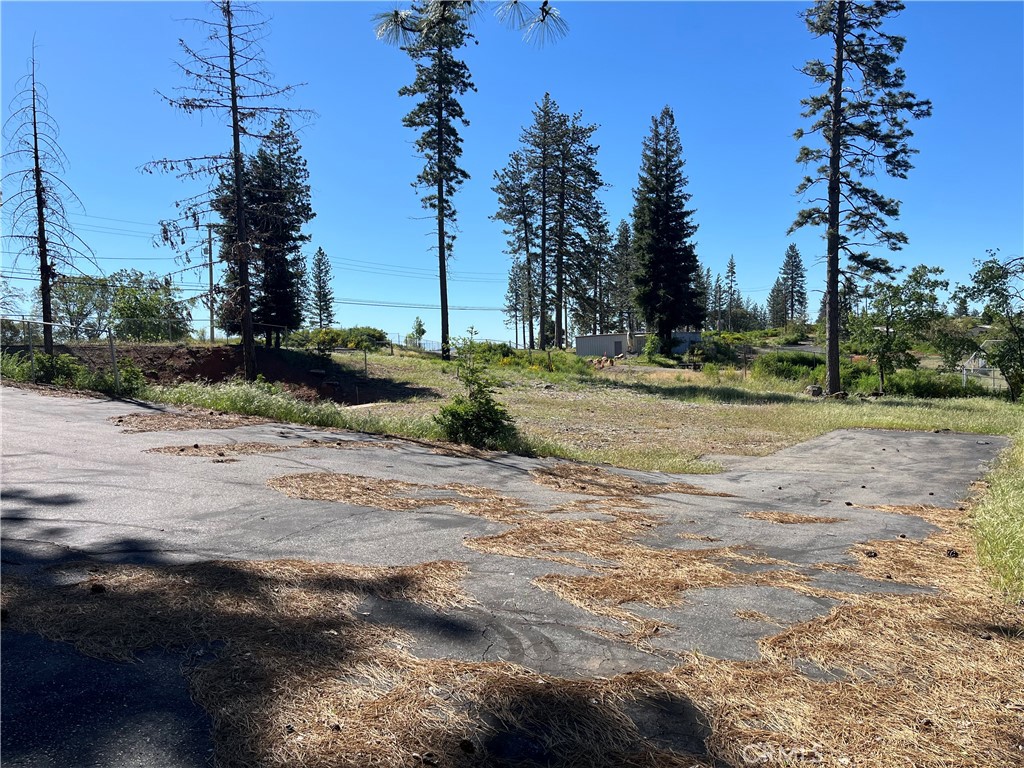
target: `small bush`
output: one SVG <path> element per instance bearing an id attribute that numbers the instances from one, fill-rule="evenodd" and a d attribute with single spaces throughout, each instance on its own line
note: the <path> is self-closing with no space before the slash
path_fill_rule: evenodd
<path id="1" fill-rule="evenodd" d="M 504 407 L 494 399 L 494 383 L 484 375 L 484 353 L 480 348 L 486 346 L 474 341 L 476 331 L 470 327 L 468 339 L 457 341 L 455 347 L 461 366 L 461 378 L 467 390 L 466 395 L 457 395 L 433 417 L 446 440 L 486 449 L 512 450 L 522 441 L 512 417 Z"/>
<path id="2" fill-rule="evenodd" d="M 751 369 L 751 373 L 754 378 L 775 378 L 801 382 L 805 381 L 810 382 L 813 377 L 815 370 L 822 366 L 822 358 L 811 353 L 799 352 L 771 352 L 758 357 L 754 362 Z"/>
<path id="3" fill-rule="evenodd" d="M 348 328 L 327 328 L 295 331 L 288 336 L 286 345 L 293 348 L 309 350 L 321 355 L 329 355 L 333 348 L 351 348 L 372 351 L 390 343 L 388 337 L 384 330 L 366 326 Z"/>
<path id="4" fill-rule="evenodd" d="M 119 381 L 116 387 L 112 372 L 102 371 L 93 372 L 71 355 L 65 354 L 54 356 L 38 353 L 33 358 L 25 353 L 4 354 L 0 360 L 0 374 L 11 380 L 52 384 L 63 387 L 102 392 L 110 395 L 135 396 L 141 393 L 146 386 L 144 374 L 132 361 L 125 359 L 118 362 Z"/>
<path id="5" fill-rule="evenodd" d="M 31 373 L 30 361 L 27 354 L 18 352 L 13 353 L 3 353 L 0 357 L 0 377 L 16 381 L 30 381 Z"/>
<path id="6" fill-rule="evenodd" d="M 886 377 L 885 389 L 887 394 L 898 395 L 921 398 L 945 398 L 985 396 L 987 392 L 984 386 L 978 382 L 968 379 L 966 388 L 960 375 L 952 374 L 941 374 L 931 370 L 900 370 Z M 877 377 L 873 380 L 877 386 Z"/>

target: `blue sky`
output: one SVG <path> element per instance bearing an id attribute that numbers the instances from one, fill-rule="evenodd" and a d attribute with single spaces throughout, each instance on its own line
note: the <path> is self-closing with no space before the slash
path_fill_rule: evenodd
<path id="1" fill-rule="evenodd" d="M 698 256 L 717 273 L 734 254 L 741 290 L 763 302 L 791 241 L 803 253 L 814 307 L 824 278 L 821 233 L 807 229 L 788 237 L 786 231 L 801 203 L 792 192 L 802 176 L 793 131 L 802 125 L 800 101 L 813 86 L 797 69 L 808 58 L 829 56 L 826 42 L 812 38 L 797 15 L 807 4 L 780 2 L 563 2 L 556 3 L 570 28 L 562 40 L 538 49 L 500 25 L 487 10 L 474 24 L 478 42 L 464 52 L 479 91 L 463 100 L 471 126 L 464 130 L 464 166 L 472 176 L 457 196 L 460 231 L 451 265 L 450 304 L 480 309 L 452 311 L 453 334 L 473 324 L 485 338 L 511 339 L 501 311 L 508 263 L 500 224 L 489 220 L 496 207 L 492 175 L 515 149 L 533 106 L 548 90 L 566 113 L 581 110 L 587 122 L 598 123 L 599 167 L 609 187 L 602 195 L 613 224 L 629 216 L 643 139 L 654 116 L 668 103 L 677 115 L 698 224 Z M 374 39 L 372 15 L 395 5 L 366 2 L 279 2 L 261 4 L 270 21 L 265 57 L 278 83 L 305 83 L 289 104 L 319 113 L 300 135 L 311 176 L 315 218 L 308 227 L 310 253 L 322 246 L 333 262 L 336 299 L 338 317 L 341 325 L 370 324 L 403 335 L 421 315 L 430 340 L 439 338 L 437 309 L 368 306 L 375 303 L 438 305 L 431 227 L 410 184 L 421 166 L 411 145 L 415 134 L 400 123 L 414 101 L 396 94 L 414 75 L 407 55 Z M 231 138 L 225 125 L 176 113 L 155 94 L 183 84 L 174 63 L 183 59 L 176 41 L 198 42 L 199 29 L 183 19 L 211 16 L 209 4 L 146 2 L 3 2 L 0 7 L 4 117 L 35 40 L 39 79 L 46 87 L 70 166 L 65 177 L 86 208 L 70 217 L 105 273 L 130 266 L 163 274 L 181 269 L 172 251 L 150 245 L 157 221 L 173 214 L 173 201 L 201 190 L 169 177 L 143 175 L 137 168 L 151 159 L 224 151 Z M 1024 3 L 913 2 L 886 30 L 909 39 L 901 63 L 908 73 L 908 89 L 934 102 L 934 117 L 914 124 L 915 168 L 906 182 L 879 178 L 877 188 L 904 201 L 898 226 L 910 236 L 910 245 L 892 257 L 897 264 L 942 266 L 951 280 L 966 280 L 973 260 L 998 247 L 1004 255 L 1024 254 Z M 187 294 L 199 292 L 206 269 L 177 276 Z M 3 253 L 3 271 L 11 275 L 12 255 Z"/>

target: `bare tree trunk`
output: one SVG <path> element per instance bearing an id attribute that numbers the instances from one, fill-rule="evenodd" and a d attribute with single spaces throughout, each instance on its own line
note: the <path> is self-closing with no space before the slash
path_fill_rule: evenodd
<path id="1" fill-rule="evenodd" d="M 233 148 L 234 193 L 236 235 L 235 252 L 237 260 L 241 310 L 240 320 L 242 337 L 244 377 L 248 381 L 256 381 L 255 345 L 253 323 L 251 311 L 251 298 L 249 268 L 250 250 L 246 225 L 243 192 L 243 167 L 240 140 L 240 124 L 232 10 L 229 1 L 224 6 L 228 47 L 228 60 L 230 84 Z"/>
<path id="2" fill-rule="evenodd" d="M 547 291 L 546 286 L 547 274 L 547 160 L 546 154 L 542 157 L 541 178 L 541 194 L 540 198 L 541 212 L 540 252 L 541 258 L 540 272 L 539 331 L 539 346 L 543 351 L 547 346 L 546 312 L 547 308 Z"/>
<path id="3" fill-rule="evenodd" d="M 839 296 L 840 207 L 841 201 L 841 155 L 843 124 L 843 89 L 844 47 L 847 13 L 847 2 L 840 0 L 837 4 L 837 19 L 835 35 L 835 50 L 830 133 L 830 155 L 828 193 L 827 265 L 826 288 L 826 370 L 825 393 L 831 395 L 841 390 L 839 345 L 840 339 Z"/>
<path id="4" fill-rule="evenodd" d="M 565 325 L 563 319 L 564 309 L 563 305 L 565 242 L 566 196 L 565 189 L 565 175 L 564 171 L 560 173 L 559 182 L 556 254 L 555 273 L 555 336 L 554 343 L 556 348 L 561 349 L 564 343 L 564 335 Z"/>
<path id="5" fill-rule="evenodd" d="M 444 164 L 443 145 L 444 112 L 443 103 L 439 103 L 436 118 L 436 122 L 438 135 L 437 140 L 437 204 L 438 208 L 437 223 L 441 326 L 441 354 L 443 360 L 450 360 L 451 356 L 448 305 L 446 260 L 445 217 L 445 200 L 444 179 L 441 170 Z M 439 45 L 438 50 L 438 57 L 442 56 L 443 50 Z"/>
<path id="6" fill-rule="evenodd" d="M 40 271 L 40 289 L 42 309 L 44 352 L 48 355 L 53 355 L 52 305 L 52 270 L 50 264 L 48 242 L 46 232 L 46 198 L 44 189 L 40 154 L 37 103 L 37 89 L 35 77 L 35 60 L 33 57 L 31 72 L 31 101 L 33 140 L 33 170 L 37 225 L 36 237 Z"/>
<path id="7" fill-rule="evenodd" d="M 526 317 L 528 321 L 528 348 L 533 349 L 535 345 L 533 318 L 533 281 L 532 262 L 530 250 L 530 236 L 529 215 L 525 208 L 523 212 L 524 226 L 524 242 L 526 273 L 525 297 Z M 527 345 L 527 333 L 524 327 L 524 345 Z"/>

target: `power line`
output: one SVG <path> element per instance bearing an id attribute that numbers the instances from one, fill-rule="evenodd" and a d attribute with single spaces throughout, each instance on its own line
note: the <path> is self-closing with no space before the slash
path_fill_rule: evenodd
<path id="1" fill-rule="evenodd" d="M 397 302 L 391 302 L 378 300 L 343 298 L 334 300 L 334 304 L 365 306 L 388 308 L 419 309 L 423 309 L 440 310 L 440 305 Z M 504 311 L 504 309 L 499 307 L 465 306 L 448 306 L 449 311 Z"/>

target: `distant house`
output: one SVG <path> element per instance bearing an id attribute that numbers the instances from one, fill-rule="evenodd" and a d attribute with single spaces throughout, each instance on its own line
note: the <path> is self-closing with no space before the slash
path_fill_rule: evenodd
<path id="1" fill-rule="evenodd" d="M 575 351 L 578 356 L 589 357 L 599 357 L 604 355 L 611 357 L 623 354 L 638 354 L 643 351 L 647 341 L 648 333 L 627 333 L 580 335 L 575 338 Z M 701 342 L 701 333 L 677 331 L 673 333 L 673 338 L 676 342 L 672 350 L 673 354 L 686 354 L 691 347 Z"/>

